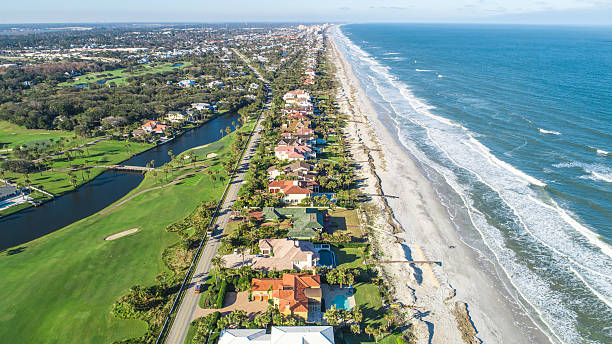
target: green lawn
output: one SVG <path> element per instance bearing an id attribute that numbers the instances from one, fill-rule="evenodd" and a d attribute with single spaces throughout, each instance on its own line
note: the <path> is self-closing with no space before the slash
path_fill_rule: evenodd
<path id="1" fill-rule="evenodd" d="M 357 238 L 359 239 L 363 238 L 363 233 L 361 230 L 360 222 L 358 217 L 358 213 L 356 209 L 349 209 L 338 208 L 334 209 L 325 210 L 330 217 L 330 224 L 331 228 L 334 233 L 339 232 L 343 234 L 350 234 L 353 238 Z"/>
<path id="2" fill-rule="evenodd" d="M 331 246 L 336 258 L 339 268 L 363 268 L 364 251 L 364 247 L 349 247 L 341 248 Z"/>
<path id="3" fill-rule="evenodd" d="M 56 140 L 63 137 L 73 137 L 75 134 L 68 131 L 54 130 L 27 129 L 6 121 L 0 121 L 0 149 L 13 148 L 38 142 L 42 143 L 47 142 L 51 139 Z"/>
<path id="4" fill-rule="evenodd" d="M 122 141 L 106 140 L 97 143 L 87 148 L 83 148 L 83 154 L 72 153 L 73 158 L 69 161 L 63 156 L 58 157 L 48 161 L 50 169 L 65 169 L 61 171 L 44 171 L 40 173 L 35 173 L 29 174 L 30 184 L 36 187 L 42 186 L 44 190 L 57 195 L 73 190 L 67 170 L 71 165 L 83 165 L 92 167 L 98 165 L 112 165 L 128 159 L 134 155 L 152 147 L 152 144 L 130 142 L 129 151 L 126 147 L 126 142 Z M 84 171 L 74 171 L 77 178 L 77 187 L 89 181 L 104 171 L 104 168 L 91 168 L 89 175 Z M 11 181 L 20 183 L 25 185 L 26 176 L 23 174 L 6 172 L 5 177 Z"/>
<path id="5" fill-rule="evenodd" d="M 96 214 L 39 239 L 20 246 L 23 250 L 15 254 L 0 253 L 0 288 L 3 296 L 0 300 L 0 337 L 3 341 L 15 343 L 107 343 L 144 334 L 147 324 L 138 320 L 123 320 L 115 318 L 110 314 L 112 305 L 134 285 L 151 285 L 155 283 L 155 276 L 167 269 L 162 260 L 162 250 L 179 240 L 176 234 L 167 232 L 164 228 L 169 224 L 185 217 L 203 200 L 218 200 L 228 179 L 212 181 L 211 175 L 205 174 L 197 183 L 179 183 L 173 186 L 148 192 L 134 198 L 106 215 Z M 141 185 L 129 193 L 126 198 L 161 181 L 149 173 Z M 111 241 L 104 241 L 104 237 L 132 228 L 139 228 L 139 232 Z M 221 157 L 229 150 L 235 136 L 231 135 L 223 138 L 224 144 L 217 147 Z M 218 162 L 210 168 L 222 170 L 222 165 Z"/>
<path id="6" fill-rule="evenodd" d="M 73 80 L 60 83 L 59 86 L 72 86 L 80 84 L 89 84 L 104 80 L 108 80 L 107 83 L 114 82 L 118 85 L 123 85 L 127 83 L 127 78 L 140 75 L 161 73 L 174 70 L 178 68 L 182 68 L 190 66 L 192 62 L 177 62 L 183 64 L 182 66 L 172 67 L 175 63 L 171 63 L 149 64 L 145 64 L 133 67 L 133 71 L 129 71 L 125 68 L 122 68 L 111 71 L 107 71 L 95 73 L 90 73 L 76 77 Z"/>

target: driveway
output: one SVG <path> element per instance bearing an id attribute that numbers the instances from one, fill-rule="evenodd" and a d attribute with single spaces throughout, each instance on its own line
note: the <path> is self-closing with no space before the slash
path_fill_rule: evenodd
<path id="1" fill-rule="evenodd" d="M 224 316 L 234 310 L 243 310 L 247 312 L 247 316 L 252 317 L 258 314 L 263 313 L 268 309 L 268 301 L 248 301 L 248 291 L 243 292 L 227 292 L 224 302 L 224 307 L 220 309 L 203 309 L 198 306 L 193 316 L 192 321 L 196 319 L 218 311 Z"/>

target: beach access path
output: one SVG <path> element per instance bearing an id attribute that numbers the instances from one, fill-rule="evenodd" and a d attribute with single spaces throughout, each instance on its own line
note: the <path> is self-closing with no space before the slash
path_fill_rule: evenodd
<path id="1" fill-rule="evenodd" d="M 244 177 L 248 169 L 250 161 L 255 152 L 260 140 L 261 121 L 265 118 L 262 114 L 255 126 L 255 128 L 246 148 L 245 153 L 236 170 L 229 182 L 229 187 L 225 198 L 213 225 L 213 233 L 208 239 L 203 249 L 191 279 L 186 287 L 184 296 L 172 323 L 164 342 L 170 344 L 183 344 L 193 318 L 196 311 L 199 307 L 198 302 L 201 294 L 196 294 L 195 289 L 196 285 L 205 281 L 211 268 L 211 260 L 217 253 L 218 247 L 223 234 L 223 230 L 229 221 L 231 212 L 231 208 L 237 198 L 239 190 L 244 181 Z M 260 80 L 267 84 L 268 82 L 257 71 L 249 65 L 249 66 L 257 75 Z M 271 101 L 269 95 L 263 109 L 269 108 Z M 236 51 L 237 54 L 248 64 L 245 58 Z"/>

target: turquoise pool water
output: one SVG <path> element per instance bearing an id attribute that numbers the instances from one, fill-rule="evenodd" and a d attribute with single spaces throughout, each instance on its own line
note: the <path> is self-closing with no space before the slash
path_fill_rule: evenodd
<path id="1" fill-rule="evenodd" d="M 333 301 L 330 306 L 331 308 L 331 305 L 335 305 L 337 309 L 342 309 L 347 310 L 351 309 L 350 303 L 347 296 L 345 295 L 336 295 L 333 300 Z"/>
<path id="2" fill-rule="evenodd" d="M 319 265 L 324 266 L 333 266 L 333 254 L 331 251 L 327 250 L 322 250 L 318 252 L 320 257 L 319 261 Z"/>

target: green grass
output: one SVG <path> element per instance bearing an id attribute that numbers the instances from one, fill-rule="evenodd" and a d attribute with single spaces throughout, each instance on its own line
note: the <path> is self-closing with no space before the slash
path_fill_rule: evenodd
<path id="1" fill-rule="evenodd" d="M 117 164 L 128 159 L 134 155 L 152 147 L 152 145 L 147 143 L 138 143 L 130 142 L 129 153 L 123 141 L 106 140 L 97 143 L 87 148 L 83 148 L 83 155 L 75 155 L 78 153 L 72 152 L 73 160 L 67 161 L 63 155 L 52 160 L 48 161 L 50 169 L 66 169 L 73 165 L 83 165 L 91 167 L 98 165 L 110 165 Z M 40 173 L 35 173 L 29 174 L 30 185 L 37 187 L 41 186 L 47 191 L 55 195 L 59 195 L 74 189 L 71 183 L 67 170 L 57 171 L 48 170 Z M 105 170 L 104 168 L 91 168 L 89 176 L 83 171 L 74 171 L 77 178 L 76 188 L 94 178 Z M 5 177 L 14 182 L 20 183 L 25 185 L 25 174 L 6 172 Z"/>
<path id="2" fill-rule="evenodd" d="M 169 224 L 185 217 L 203 200 L 218 200 L 228 179 L 212 181 L 211 176 L 204 174 L 200 181 L 191 185 L 182 183 L 148 192 L 134 198 L 106 215 L 96 214 L 48 235 L 20 246 L 24 250 L 12 255 L 0 253 L 0 290 L 4 291 L 0 302 L 0 338 L 7 342 L 32 343 L 106 343 L 142 335 L 146 329 L 146 324 L 138 320 L 125 320 L 114 318 L 111 313 L 112 304 L 128 292 L 132 285 L 151 285 L 155 283 L 155 276 L 168 269 L 162 261 L 162 251 L 179 240 L 176 234 L 167 232 L 164 228 Z M 135 227 L 140 229 L 137 233 L 112 241 L 103 241 L 104 237 Z M 148 174 L 139 187 L 129 193 L 126 197 L 159 182 L 159 178 Z M 229 151 L 235 136 L 231 135 L 223 138 L 224 144 L 218 147 L 221 153 Z M 211 169 L 223 169 L 218 161 Z"/>
<path id="3" fill-rule="evenodd" d="M 197 326 L 192 322 L 190 325 L 184 341 L 183 343 L 186 344 L 196 344 L 194 343 L 193 343 L 193 339 L 195 336 L 197 332 Z"/>
<path id="4" fill-rule="evenodd" d="M 382 298 L 377 286 L 371 283 L 365 283 L 361 282 L 354 285 L 355 291 L 355 303 L 363 310 L 364 320 L 361 326 L 364 328 L 368 325 L 379 326 L 384 322 L 383 318 L 384 310 L 382 306 Z M 375 343 L 374 338 L 364 333 L 357 335 L 346 333 L 344 337 L 350 344 L 359 343 Z M 379 341 L 380 344 L 383 341 Z"/>
<path id="5" fill-rule="evenodd" d="M 9 148 L 13 148 L 38 142 L 42 143 L 47 142 L 51 139 L 56 140 L 63 137 L 74 137 L 73 133 L 67 131 L 55 130 L 27 129 L 6 121 L 0 121 L 0 149 Z"/>
<path id="6" fill-rule="evenodd" d="M 184 64 L 182 66 L 172 67 L 175 63 L 171 63 L 153 64 L 146 64 L 133 67 L 134 71 L 128 72 L 126 68 L 122 68 L 111 71 L 107 71 L 95 73 L 90 73 L 77 77 L 70 81 L 68 81 L 58 84 L 60 86 L 72 86 L 80 84 L 88 84 L 107 79 L 112 79 L 107 81 L 107 83 L 114 82 L 118 85 L 122 85 L 127 84 L 127 78 L 137 76 L 148 74 L 153 74 L 166 72 L 181 68 L 187 67 L 191 65 L 191 62 L 176 62 Z"/>
<path id="7" fill-rule="evenodd" d="M 353 238 L 357 238 L 361 239 L 364 235 L 360 227 L 360 222 L 358 217 L 358 213 L 356 209 L 347 209 L 338 208 L 331 210 L 333 209 L 326 210 L 328 215 L 330 216 L 330 226 L 334 233 L 338 232 L 344 234 L 350 234 Z"/>
<path id="8" fill-rule="evenodd" d="M 345 247 L 347 248 L 331 247 L 336 257 L 337 262 L 339 268 L 363 268 L 364 251 L 364 247 Z"/>

